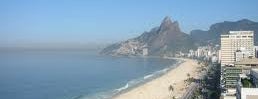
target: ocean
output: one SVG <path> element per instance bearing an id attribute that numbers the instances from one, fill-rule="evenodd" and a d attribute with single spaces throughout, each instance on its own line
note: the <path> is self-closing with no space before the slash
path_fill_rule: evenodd
<path id="1" fill-rule="evenodd" d="M 169 70 L 174 68 L 180 61 L 168 59 L 139 57 L 116 57 L 99 55 L 97 51 L 4 51 L 0 53 L 0 99 L 107 99 L 116 94 L 141 84 L 147 81 L 159 76 L 163 74 Z"/>

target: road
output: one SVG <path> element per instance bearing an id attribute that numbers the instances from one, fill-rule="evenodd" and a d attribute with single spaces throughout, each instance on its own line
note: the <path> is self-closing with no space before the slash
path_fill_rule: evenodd
<path id="1" fill-rule="evenodd" d="M 190 84 L 187 90 L 181 98 L 182 99 L 190 99 L 195 89 L 198 88 L 198 84 L 193 82 L 193 83 Z"/>

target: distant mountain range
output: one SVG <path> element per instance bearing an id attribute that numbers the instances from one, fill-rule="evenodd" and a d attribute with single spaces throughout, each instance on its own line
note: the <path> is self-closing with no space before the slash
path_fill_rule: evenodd
<path id="1" fill-rule="evenodd" d="M 211 25 L 209 30 L 208 31 L 198 30 L 194 30 L 190 32 L 191 37 L 195 40 L 195 42 L 201 45 L 214 44 L 220 44 L 220 35 L 223 34 L 228 34 L 229 31 L 249 30 L 254 31 L 255 36 L 255 45 L 258 45 L 258 34 L 257 36 L 258 30 L 258 22 L 254 22 L 247 19 L 243 19 L 235 22 L 226 21 L 219 23 L 218 23 Z"/>
<path id="2" fill-rule="evenodd" d="M 144 49 L 148 49 L 149 55 L 152 55 L 157 56 L 167 54 L 174 55 L 181 52 L 186 52 L 190 49 L 196 49 L 197 46 L 204 45 L 209 45 L 207 44 L 213 45 L 220 44 L 220 35 L 222 34 L 226 34 L 230 31 L 235 30 L 251 30 L 255 32 L 255 44 L 258 44 L 258 39 L 256 39 L 258 35 L 256 35 L 258 31 L 258 23 L 245 19 L 239 21 L 233 22 L 225 21 L 225 22 L 213 24 L 208 31 L 198 30 L 194 30 L 190 32 L 190 34 L 183 33 L 180 29 L 179 24 L 177 21 L 171 21 L 170 17 L 165 17 L 161 23 L 162 24 L 158 27 L 152 28 L 149 32 L 145 32 L 141 35 L 135 38 L 130 39 L 119 43 L 113 44 L 105 48 L 101 51 L 101 54 L 118 55 L 142 55 Z"/>

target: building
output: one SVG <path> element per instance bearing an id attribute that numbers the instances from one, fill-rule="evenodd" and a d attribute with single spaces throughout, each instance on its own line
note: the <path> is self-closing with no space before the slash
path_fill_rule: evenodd
<path id="1" fill-rule="evenodd" d="M 148 48 L 146 47 L 144 48 L 143 49 L 143 56 L 147 56 L 148 54 Z"/>
<path id="2" fill-rule="evenodd" d="M 252 57 L 250 54 L 250 52 L 244 49 L 240 49 L 242 50 L 237 50 L 235 53 L 235 61 L 239 61 L 245 58 Z"/>
<path id="3" fill-rule="evenodd" d="M 252 69 L 258 69 L 258 60 L 257 58 L 253 58 L 249 57 L 249 58 L 242 59 L 241 61 L 236 62 L 232 65 L 228 65 L 224 66 L 223 71 L 223 75 L 222 83 L 224 86 L 224 88 L 226 91 L 224 94 L 228 96 L 232 96 L 235 95 L 236 91 L 237 84 L 239 77 L 240 74 L 246 75 L 250 75 L 251 68 Z"/>
<path id="4" fill-rule="evenodd" d="M 258 69 L 252 69 L 251 71 L 251 75 L 250 73 L 249 78 L 247 75 L 243 76 L 240 75 L 238 81 L 237 85 L 236 94 L 237 99 L 258 99 L 258 88 L 256 84 L 255 86 L 255 82 L 254 78 L 255 79 L 257 80 L 258 76 Z"/>
<path id="5" fill-rule="evenodd" d="M 256 87 L 249 87 L 243 86 L 243 82 L 240 80 L 238 83 L 236 96 L 237 98 L 238 99 L 258 99 L 258 88 Z M 251 85 L 251 82 L 250 83 Z"/>
<path id="6" fill-rule="evenodd" d="M 211 58 L 211 62 L 214 63 L 218 63 L 218 57 L 214 54 Z"/>
<path id="7" fill-rule="evenodd" d="M 232 89 L 236 88 L 236 86 L 239 74 L 242 74 L 242 68 L 237 66 L 226 66 L 225 69 L 224 73 L 225 81 L 225 86 L 227 89 L 234 88 Z"/>
<path id="8" fill-rule="evenodd" d="M 250 52 L 250 56 L 254 56 L 253 50 L 254 46 L 254 32 L 252 31 L 230 31 L 229 34 L 223 35 L 221 35 L 221 55 L 220 53 L 221 61 L 221 65 L 224 66 L 227 64 L 231 64 L 235 62 L 235 53 L 236 51 L 242 49 L 240 48 L 245 48 L 246 50 Z"/>
<path id="9" fill-rule="evenodd" d="M 194 50 L 190 49 L 188 55 L 188 57 L 194 57 L 195 55 Z"/>
<path id="10" fill-rule="evenodd" d="M 249 75 L 251 70 L 251 69 L 255 69 L 258 68 L 258 58 L 254 58 L 248 57 L 250 58 L 241 59 L 243 60 L 234 63 L 235 67 L 241 67 L 242 71 L 242 73 Z"/>
<path id="11" fill-rule="evenodd" d="M 193 56 L 197 56 L 195 57 L 206 60 L 211 60 L 213 56 L 217 56 L 215 57 L 219 56 L 217 55 L 217 51 L 216 47 L 208 46 L 200 46 L 202 47 L 198 47 L 196 51 L 194 52 L 196 53 L 193 52 L 192 54 L 196 54 Z"/>

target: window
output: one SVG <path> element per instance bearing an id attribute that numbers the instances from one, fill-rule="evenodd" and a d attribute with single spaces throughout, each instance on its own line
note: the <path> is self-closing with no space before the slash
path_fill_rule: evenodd
<path id="1" fill-rule="evenodd" d="M 221 36 L 221 38 L 229 38 L 229 36 Z"/>

